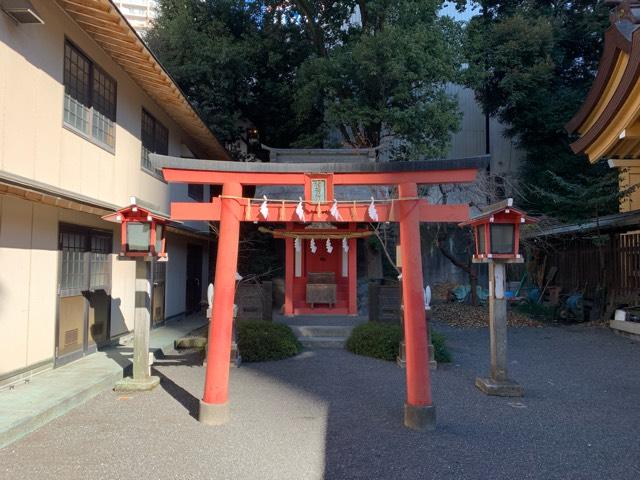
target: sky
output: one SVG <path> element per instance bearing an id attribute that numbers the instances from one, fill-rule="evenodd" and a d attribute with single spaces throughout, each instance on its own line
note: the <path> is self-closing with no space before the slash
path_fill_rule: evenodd
<path id="1" fill-rule="evenodd" d="M 467 21 L 477 12 L 477 8 L 473 9 L 468 9 L 462 13 L 457 11 L 454 3 L 447 2 L 441 11 L 441 15 L 447 15 L 459 20 Z"/>

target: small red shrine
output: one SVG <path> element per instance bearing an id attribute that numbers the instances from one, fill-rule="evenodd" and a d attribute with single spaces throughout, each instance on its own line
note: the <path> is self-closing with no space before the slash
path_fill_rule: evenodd
<path id="1" fill-rule="evenodd" d="M 418 196 L 418 185 L 469 183 L 475 181 L 478 170 L 486 165 L 487 157 L 411 162 L 330 162 L 339 155 L 337 151 L 321 150 L 327 161 L 323 163 L 281 163 L 276 160 L 268 163 L 252 163 L 209 161 L 152 155 L 152 162 L 163 171 L 164 179 L 170 183 L 222 185 L 222 194 L 208 202 L 172 202 L 171 220 L 220 221 L 214 285 L 215 291 L 210 326 L 204 394 L 200 404 L 199 420 L 208 424 L 224 424 L 228 418 L 228 382 L 240 222 L 280 224 L 284 227 L 268 231 L 277 238 L 283 238 L 286 244 L 285 312 L 289 315 L 304 313 L 356 313 L 356 239 L 370 234 L 368 224 L 379 222 L 399 222 L 400 252 L 403 259 L 402 276 L 407 389 L 404 413 L 406 426 L 417 429 L 432 428 L 436 421 L 431 397 L 420 239 L 420 222 L 462 222 L 469 218 L 469 205 L 435 205 Z M 398 197 L 386 199 L 359 198 L 337 199 L 337 188 L 360 186 L 394 186 Z M 243 186 L 281 186 L 304 190 L 297 199 L 273 198 L 247 198 L 243 196 Z"/>

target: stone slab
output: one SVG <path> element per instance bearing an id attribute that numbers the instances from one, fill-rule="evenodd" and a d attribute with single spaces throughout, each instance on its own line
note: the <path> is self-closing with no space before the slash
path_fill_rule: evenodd
<path id="1" fill-rule="evenodd" d="M 491 378 L 477 377 L 475 383 L 476 387 L 485 394 L 489 395 L 507 397 L 522 397 L 524 394 L 524 390 L 522 386 L 516 382 L 511 380 L 501 381 L 497 381 Z"/>
<path id="2" fill-rule="evenodd" d="M 130 377 L 124 378 L 118 381 L 114 387 L 114 391 L 121 392 L 133 392 L 148 391 L 152 390 L 160 384 L 160 378 L 156 376 L 149 376 L 142 379 L 135 379 Z"/>
<path id="3" fill-rule="evenodd" d="M 433 431 L 436 427 L 436 417 L 435 406 L 414 406 L 405 403 L 404 410 L 404 423 L 405 427 L 415 430 L 422 431 Z"/>
<path id="4" fill-rule="evenodd" d="M 627 321 L 615 320 L 611 320 L 609 325 L 612 329 L 623 332 L 640 336 L 640 323 L 631 322 Z"/>

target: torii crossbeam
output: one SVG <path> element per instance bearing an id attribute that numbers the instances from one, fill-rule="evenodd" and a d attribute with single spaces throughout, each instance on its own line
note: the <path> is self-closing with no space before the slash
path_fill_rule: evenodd
<path id="1" fill-rule="evenodd" d="M 215 277 L 215 293 L 210 326 L 204 394 L 200 404 L 199 421 L 215 425 L 228 421 L 228 380 L 240 222 L 300 222 L 298 201 L 284 201 L 271 204 L 266 218 L 258 208 L 260 201 L 242 197 L 242 186 L 276 185 L 304 186 L 305 196 L 301 204 L 306 222 L 348 223 L 353 224 L 375 222 L 399 222 L 401 255 L 403 259 L 402 278 L 406 356 L 406 400 L 404 412 L 405 426 L 416 429 L 427 429 L 435 427 L 435 411 L 432 401 L 428 364 L 427 331 L 425 316 L 422 262 L 414 259 L 421 259 L 419 222 L 445 222 L 458 223 L 469 219 L 469 205 L 433 205 L 418 196 L 418 184 L 449 184 L 474 182 L 479 169 L 487 165 L 487 156 L 454 160 L 406 162 L 325 163 L 321 164 L 249 163 L 209 161 L 152 155 L 153 164 L 162 169 L 165 180 L 170 183 L 222 185 L 222 194 L 209 202 L 193 203 L 172 202 L 171 207 L 171 220 L 220 221 Z M 377 218 L 371 218 L 367 201 L 344 201 L 337 204 L 338 214 L 330 209 L 334 204 L 334 186 L 376 185 L 397 186 L 398 198 L 377 204 Z"/>

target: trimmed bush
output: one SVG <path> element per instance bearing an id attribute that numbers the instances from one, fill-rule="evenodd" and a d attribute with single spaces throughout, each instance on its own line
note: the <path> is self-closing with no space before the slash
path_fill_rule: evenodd
<path id="1" fill-rule="evenodd" d="M 431 330 L 430 333 L 431 337 L 431 341 L 434 349 L 434 356 L 435 360 L 439 363 L 450 363 L 452 360 L 451 355 L 447 348 L 446 344 L 446 340 L 445 336 L 440 333 Z"/>
<path id="2" fill-rule="evenodd" d="M 389 361 L 395 361 L 399 353 L 399 345 L 402 338 L 402 330 L 400 325 L 375 322 L 368 322 L 355 327 L 346 343 L 346 349 L 355 354 L 376 358 Z"/>
<path id="3" fill-rule="evenodd" d="M 399 345 L 402 339 L 402 330 L 401 325 L 375 322 L 368 322 L 355 327 L 346 343 L 346 349 L 355 354 L 376 358 L 389 361 L 395 361 L 399 353 Z M 446 340 L 444 336 L 438 332 L 430 331 L 431 339 L 434 349 L 434 356 L 436 361 L 440 363 L 447 363 L 451 362 L 451 356 L 446 346 Z"/>
<path id="4" fill-rule="evenodd" d="M 291 329 L 286 325 L 259 320 L 254 321 L 241 321 L 237 323 L 237 341 L 240 354 L 242 358 L 243 362 L 256 362 L 272 360 L 279 360 L 291 357 L 297 355 L 302 350 L 302 346 Z"/>

